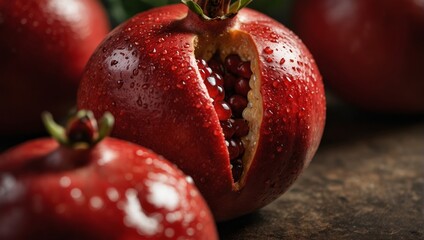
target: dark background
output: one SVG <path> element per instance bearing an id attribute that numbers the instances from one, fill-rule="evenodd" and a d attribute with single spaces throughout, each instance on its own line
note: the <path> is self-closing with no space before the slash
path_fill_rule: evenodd
<path id="1" fill-rule="evenodd" d="M 221 239 L 424 239 L 424 115 L 389 115 L 361 111 L 340 102 L 329 94 L 328 101 L 327 123 L 321 145 L 312 163 L 289 191 L 267 207 L 247 216 L 231 221 L 218 224 Z M 165 0 L 103 0 L 114 26 L 143 10 L 177 1 Z M 249 7 L 259 9 L 290 27 L 289 20 L 291 0 L 256 0 Z M 35 136 L 17 138 L 12 137 L 0 140 L 0 151 Z"/>

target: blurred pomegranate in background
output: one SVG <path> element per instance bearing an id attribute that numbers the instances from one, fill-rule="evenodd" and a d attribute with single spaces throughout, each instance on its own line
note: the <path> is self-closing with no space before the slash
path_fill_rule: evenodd
<path id="1" fill-rule="evenodd" d="M 331 89 L 342 99 L 365 110 L 393 113 L 424 113 L 424 0 L 336 0 L 297 0 L 294 7 L 293 20 L 295 32 L 300 36 L 311 51 L 319 66 L 326 84 Z"/>
<path id="2" fill-rule="evenodd" d="M 95 0 L 0 0 L 0 135 L 15 135 L 37 133 L 43 130 L 39 118 L 42 111 L 48 110 L 58 117 L 63 117 L 70 107 L 74 105 L 77 86 L 83 69 L 91 54 L 109 30 L 108 20 L 101 4 Z"/>

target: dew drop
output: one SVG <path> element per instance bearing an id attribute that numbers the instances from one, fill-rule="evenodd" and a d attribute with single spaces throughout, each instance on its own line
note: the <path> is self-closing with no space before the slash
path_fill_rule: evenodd
<path id="1" fill-rule="evenodd" d="M 71 184 L 71 179 L 69 177 L 65 176 L 61 177 L 59 182 L 61 187 L 65 188 L 70 186 Z"/>
<path id="2" fill-rule="evenodd" d="M 112 60 L 110 64 L 112 66 L 114 66 L 118 64 L 118 61 L 116 60 Z"/>
<path id="3" fill-rule="evenodd" d="M 137 76 L 139 74 L 139 70 L 138 69 L 134 69 L 133 72 L 133 76 Z"/>
<path id="4" fill-rule="evenodd" d="M 265 53 L 268 54 L 272 54 L 273 52 L 273 51 L 270 47 L 266 47 L 264 50 Z"/>
<path id="5" fill-rule="evenodd" d="M 141 98 L 142 97 L 138 97 L 137 102 L 136 100 L 137 105 L 141 107 L 142 105 L 143 107 L 143 102 Z"/>
<path id="6" fill-rule="evenodd" d="M 103 207 L 103 201 L 100 197 L 94 196 L 96 197 L 92 197 L 90 200 L 90 206 L 96 210 L 97 210 Z"/>
<path id="7" fill-rule="evenodd" d="M 117 81 L 118 89 L 122 88 L 122 87 L 124 83 L 125 82 L 121 79 L 120 79 Z"/>

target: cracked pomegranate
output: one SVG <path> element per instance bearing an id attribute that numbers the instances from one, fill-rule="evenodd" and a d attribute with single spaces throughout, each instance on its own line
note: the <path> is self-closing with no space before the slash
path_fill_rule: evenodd
<path id="1" fill-rule="evenodd" d="M 88 63 L 78 93 L 78 107 L 93 110 L 97 115 L 106 110 L 114 113 L 117 123 L 112 135 L 144 145 L 165 156 L 193 178 L 212 210 L 217 221 L 230 219 L 253 211 L 266 205 L 285 192 L 311 160 L 320 142 L 325 120 L 325 98 L 320 74 L 311 55 L 298 38 L 281 24 L 258 12 L 248 9 L 237 11 L 239 6 L 243 7 L 248 1 L 237 1 L 229 7 L 229 1 L 218 1 L 218 7 L 210 6 L 211 1 L 183 1 L 196 12 L 189 11 L 184 5 L 180 4 L 158 8 L 139 14 L 114 30 L 101 45 Z"/>
<path id="2" fill-rule="evenodd" d="M 243 120 L 242 113 L 246 108 L 248 104 L 247 95 L 250 90 L 249 83 L 252 74 L 249 61 L 243 62 L 238 55 L 233 54 L 226 57 L 224 63 L 220 62 L 219 56 L 216 56 L 207 63 L 204 59 L 197 60 L 199 71 L 207 89 L 208 94 L 213 100 L 213 104 L 225 136 L 225 143 L 229 152 L 232 174 L 234 182 L 239 182 L 243 170 L 242 157 L 245 151 L 243 141 L 247 141 L 246 137 L 249 131 L 248 121 Z M 221 75 L 225 76 L 224 80 Z"/>

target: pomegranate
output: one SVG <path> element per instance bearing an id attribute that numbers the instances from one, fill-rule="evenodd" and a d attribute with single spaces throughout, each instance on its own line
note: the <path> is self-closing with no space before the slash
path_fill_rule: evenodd
<path id="1" fill-rule="evenodd" d="M 86 63 L 96 47 L 109 31 L 109 26 L 106 15 L 100 3 L 96 0 L 0 0 L 0 113 L 0 135 L 30 135 L 43 132 L 43 127 L 39 120 L 41 112 L 47 110 L 59 117 L 64 118 L 70 108 L 75 105 L 75 98 L 79 80 Z"/>
<path id="2" fill-rule="evenodd" d="M 402 114 L 424 113 L 424 2 L 413 0 L 342 0 L 338 1 L 328 0 L 296 0 L 294 6 L 293 22 L 295 29 L 313 53 L 321 69 L 326 84 L 337 96 L 353 106 L 369 111 Z"/>
<path id="3" fill-rule="evenodd" d="M 66 130 L 54 123 L 49 114 L 45 117 L 48 128 L 57 139 L 49 138 L 41 138 L 24 143 L 9 150 L 0 155 L 0 238 L 4 240 L 15 239 L 168 239 L 218 239 L 213 217 L 204 200 L 190 179 L 173 165 L 151 151 L 132 143 L 112 138 L 106 136 L 113 122 L 113 117 L 106 113 L 98 128 L 92 112 L 81 111 L 69 122 Z"/>
<path id="4" fill-rule="evenodd" d="M 115 115 L 117 124 L 112 134 L 117 137 L 142 144 L 163 155 L 192 177 L 211 208 L 216 220 L 223 221 L 249 213 L 266 205 L 285 192 L 311 160 L 318 147 L 322 135 L 325 118 L 325 97 L 320 74 L 310 53 L 297 37 L 277 21 L 251 9 L 239 10 L 249 1 L 237 1 L 230 6 L 230 1 L 184 1 L 192 10 L 181 4 L 171 5 L 153 9 L 135 16 L 112 31 L 91 58 L 83 75 L 78 94 L 78 107 L 93 110 L 97 115 L 104 111 L 110 111 Z"/>

